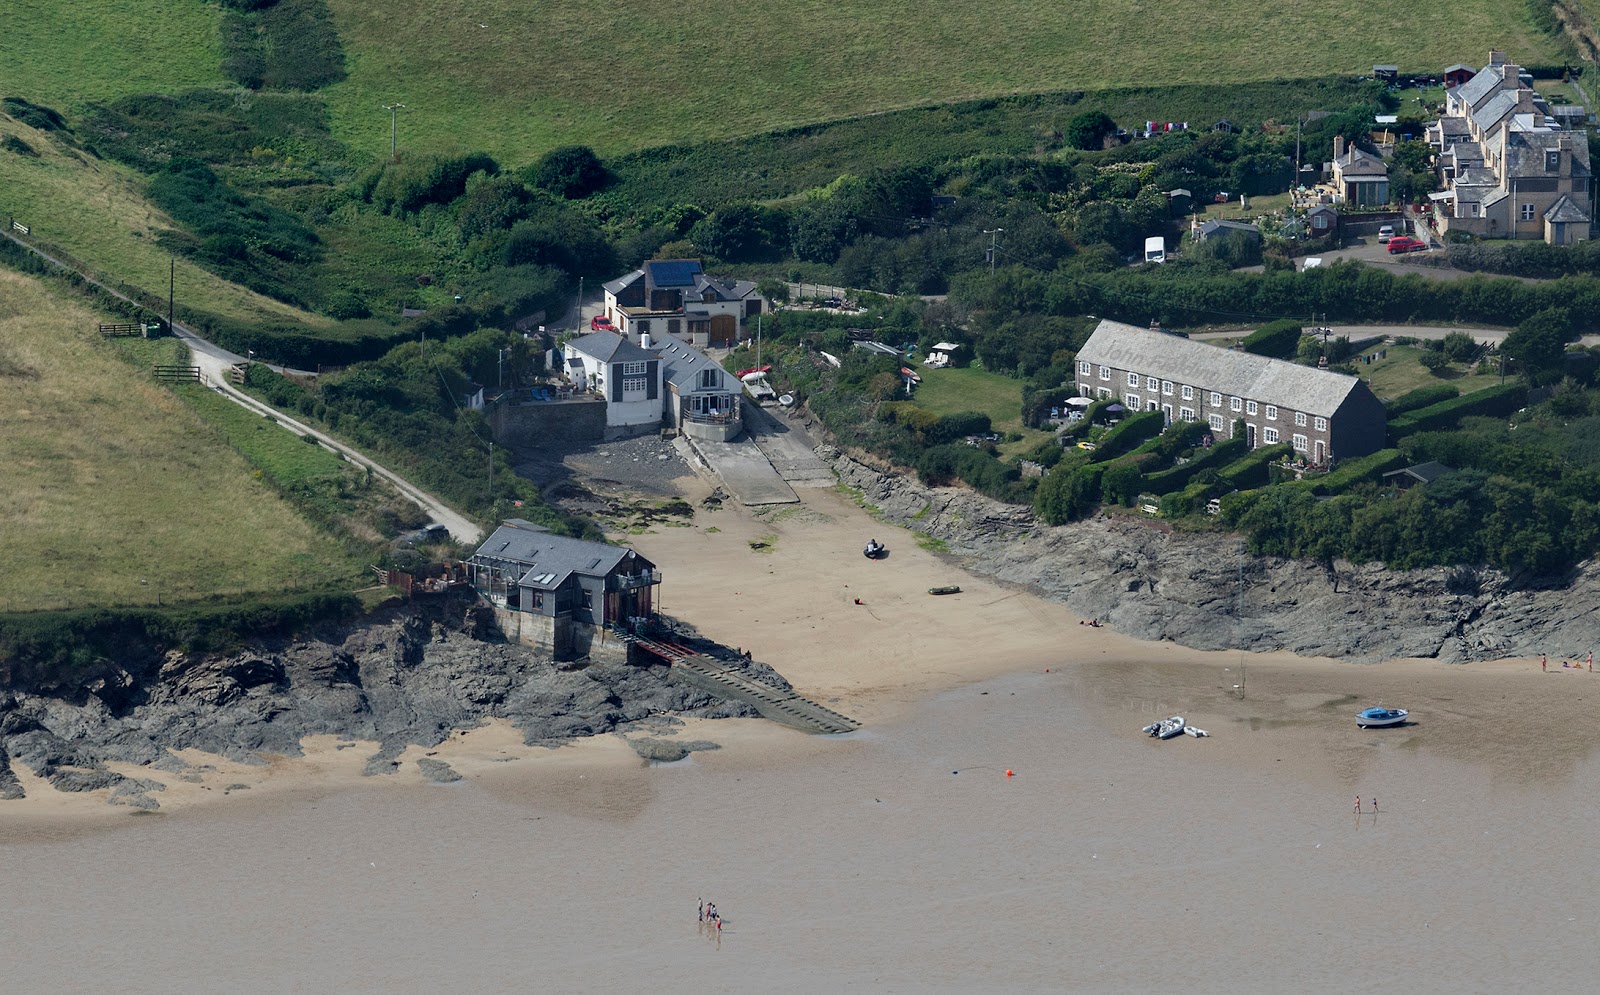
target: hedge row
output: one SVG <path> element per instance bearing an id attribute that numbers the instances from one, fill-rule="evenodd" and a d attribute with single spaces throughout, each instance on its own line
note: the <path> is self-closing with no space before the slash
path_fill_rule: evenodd
<path id="1" fill-rule="evenodd" d="M 1183 490 L 1166 494 L 1161 497 L 1159 503 L 1159 514 L 1165 518 L 1181 518 L 1199 511 L 1212 495 L 1213 490 L 1225 486 L 1217 484 L 1196 483 L 1190 485 Z"/>
<path id="2" fill-rule="evenodd" d="M 1301 486 L 1320 496 L 1330 496 L 1342 493 L 1359 482 L 1378 479 L 1383 474 L 1407 465 L 1407 460 L 1398 449 L 1385 449 L 1364 457 L 1344 460 L 1331 472 L 1325 475 L 1291 483 L 1285 486 Z"/>
<path id="3" fill-rule="evenodd" d="M 1415 389 L 1391 401 L 1387 406 L 1387 415 L 1391 419 L 1405 413 L 1428 407 L 1434 404 L 1460 397 L 1460 390 L 1455 385 L 1442 383 Z"/>
<path id="4" fill-rule="evenodd" d="M 1474 415 L 1507 416 L 1525 405 L 1527 394 L 1526 388 L 1519 382 L 1498 385 L 1452 399 L 1439 402 L 1409 413 L 1388 423 L 1389 438 L 1392 443 L 1417 432 L 1438 430 L 1453 427 L 1464 417 Z"/>
<path id="5" fill-rule="evenodd" d="M 1096 462 L 1103 462 L 1133 450 L 1145 441 L 1160 433 L 1165 424 L 1165 418 L 1160 411 L 1149 411 L 1127 417 L 1103 436 L 1097 446 L 1092 458 Z"/>
<path id="6" fill-rule="evenodd" d="M 1265 485 L 1268 481 L 1268 464 L 1284 458 L 1292 452 L 1291 446 L 1285 442 L 1269 446 L 1264 446 L 1255 450 L 1219 471 L 1219 475 L 1226 484 L 1236 489 L 1245 490 Z"/>
<path id="7" fill-rule="evenodd" d="M 1146 478 L 1146 490 L 1153 494 L 1162 495 L 1174 492 L 1186 486 L 1195 475 L 1203 470 L 1229 464 L 1244 452 L 1246 443 L 1243 438 L 1225 439 L 1213 445 L 1211 449 L 1184 464 L 1152 474 Z"/>
<path id="8" fill-rule="evenodd" d="M 1266 324 L 1243 340 L 1240 347 L 1246 352 L 1267 357 L 1284 359 L 1295 357 L 1302 332 L 1302 324 L 1292 319 L 1281 319 Z"/>

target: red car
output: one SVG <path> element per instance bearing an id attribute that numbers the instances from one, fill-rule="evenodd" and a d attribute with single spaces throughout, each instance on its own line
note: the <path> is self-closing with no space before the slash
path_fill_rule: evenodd
<path id="1" fill-rule="evenodd" d="M 616 330 L 609 317 L 602 315 L 597 315 L 591 318 L 591 330 L 602 331 L 610 331 L 614 332 Z"/>
<path id="2" fill-rule="evenodd" d="M 1417 239 L 1406 236 L 1397 236 L 1388 241 L 1387 250 L 1390 254 L 1397 254 L 1428 249 L 1427 243 Z"/>

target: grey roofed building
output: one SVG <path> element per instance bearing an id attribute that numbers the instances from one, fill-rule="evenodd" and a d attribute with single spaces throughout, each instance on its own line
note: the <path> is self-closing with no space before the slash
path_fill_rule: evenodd
<path id="1" fill-rule="evenodd" d="M 1214 433 L 1232 433 L 1235 423 L 1242 422 L 1250 445 L 1290 442 L 1296 451 L 1320 466 L 1329 459 L 1366 455 L 1383 447 L 1386 411 L 1361 379 L 1217 346 L 1104 319 L 1076 356 L 1078 390 L 1086 396 L 1116 397 L 1134 411 L 1162 411 L 1169 420 L 1209 421 Z"/>
<path id="2" fill-rule="evenodd" d="M 1587 211 L 1564 193 L 1546 212 L 1544 216 L 1549 221 L 1559 223 L 1587 223 L 1590 219 Z"/>
<path id="3" fill-rule="evenodd" d="M 659 358 L 656 354 L 645 350 L 631 341 L 613 333 L 601 331 L 582 336 L 567 343 L 569 347 L 602 362 L 642 362 Z"/>
<path id="4" fill-rule="evenodd" d="M 1203 241 L 1215 235 L 1224 235 L 1234 232 L 1242 232 L 1258 240 L 1262 239 L 1258 225 L 1249 223 L 1220 219 L 1211 219 L 1200 225 L 1197 230 L 1197 239 Z"/>
<path id="5" fill-rule="evenodd" d="M 524 519 L 508 519 L 480 546 L 475 556 L 515 562 L 524 569 L 518 580 L 522 586 L 551 590 L 558 588 L 573 574 L 603 577 L 631 552 L 628 548 L 561 536 Z"/>
<path id="6" fill-rule="evenodd" d="M 1387 472 L 1382 475 L 1383 480 L 1392 480 L 1403 488 L 1415 483 L 1428 484 L 1448 474 L 1454 472 L 1454 468 L 1437 461 L 1430 461 L 1423 463 Z"/>

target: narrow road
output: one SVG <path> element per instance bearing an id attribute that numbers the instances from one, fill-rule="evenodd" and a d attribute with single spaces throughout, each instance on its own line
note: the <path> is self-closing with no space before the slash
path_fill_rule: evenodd
<path id="1" fill-rule="evenodd" d="M 1512 330 L 1504 328 L 1491 328 L 1448 326 L 1392 325 L 1346 325 L 1328 325 L 1335 336 L 1343 336 L 1355 340 L 1377 336 L 1399 337 L 1404 336 L 1427 340 L 1440 340 L 1453 333 L 1466 333 L 1478 343 L 1501 343 Z M 1198 333 L 1189 337 L 1200 341 L 1237 338 L 1250 334 L 1247 330 Z M 1600 345 L 1600 334 L 1588 334 L 1580 337 L 1577 342 L 1585 346 Z"/>
<path id="2" fill-rule="evenodd" d="M 303 436 L 310 435 L 332 451 L 388 481 L 405 497 L 415 503 L 435 521 L 445 526 L 457 541 L 469 544 L 478 542 L 484 533 L 475 523 L 437 498 L 372 460 L 357 450 L 249 395 L 234 387 L 228 375 L 232 367 L 247 360 L 199 336 L 175 320 L 172 324 L 173 333 L 189 348 L 194 365 L 200 367 L 205 382 L 236 403 L 264 417 L 270 417 L 287 429 Z M 23 241 L 8 231 L 0 231 L 5 236 L 26 250 L 65 270 L 78 273 L 81 278 L 112 296 L 138 307 L 144 306 L 119 291 L 103 284 L 67 263 Z"/>

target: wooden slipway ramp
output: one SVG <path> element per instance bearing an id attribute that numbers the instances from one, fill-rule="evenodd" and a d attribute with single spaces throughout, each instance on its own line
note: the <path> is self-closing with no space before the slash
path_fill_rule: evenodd
<path id="1" fill-rule="evenodd" d="M 754 679 L 710 657 L 683 646 L 637 637 L 634 642 L 642 648 L 668 661 L 677 676 L 709 691 L 751 705 L 768 719 L 811 733 L 840 734 L 853 731 L 861 727 L 858 722 L 789 690 L 783 690 Z"/>

